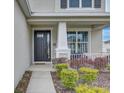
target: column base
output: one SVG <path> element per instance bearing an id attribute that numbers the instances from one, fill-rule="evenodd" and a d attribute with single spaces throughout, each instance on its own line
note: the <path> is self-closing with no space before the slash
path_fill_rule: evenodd
<path id="1" fill-rule="evenodd" d="M 56 51 L 56 58 L 66 58 L 70 59 L 70 51 L 71 53 L 70 49 L 58 49 L 58 48 L 54 51 Z"/>

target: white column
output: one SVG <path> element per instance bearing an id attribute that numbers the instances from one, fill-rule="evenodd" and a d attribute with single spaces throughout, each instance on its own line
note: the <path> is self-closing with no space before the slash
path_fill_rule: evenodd
<path id="1" fill-rule="evenodd" d="M 105 0 L 105 12 L 110 12 L 110 0 Z"/>
<path id="2" fill-rule="evenodd" d="M 65 58 L 70 58 L 70 49 L 68 48 L 67 39 L 67 31 L 66 22 L 59 22 L 58 25 L 58 30 L 57 43 L 56 54 L 56 58 L 67 57 Z"/>

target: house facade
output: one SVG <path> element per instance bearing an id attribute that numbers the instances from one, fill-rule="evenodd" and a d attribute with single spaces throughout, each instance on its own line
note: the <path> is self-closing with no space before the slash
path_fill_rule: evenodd
<path id="1" fill-rule="evenodd" d="M 50 62 L 54 58 L 66 57 L 69 59 L 71 54 L 92 53 L 98 53 L 102 52 L 102 30 L 104 26 L 108 25 L 110 21 L 109 8 L 109 0 L 15 0 L 14 8 L 15 22 L 14 21 L 15 29 L 15 86 L 16 86 L 21 77 L 27 67 L 28 68 L 31 64 L 38 63 L 46 63 Z"/>
<path id="2" fill-rule="evenodd" d="M 106 53 L 110 53 L 110 40 L 106 40 L 108 41 L 104 41 L 103 44 L 103 52 Z"/>

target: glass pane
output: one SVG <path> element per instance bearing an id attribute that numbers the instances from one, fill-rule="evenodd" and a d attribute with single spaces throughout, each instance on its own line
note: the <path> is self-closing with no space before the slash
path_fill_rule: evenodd
<path id="1" fill-rule="evenodd" d="M 87 43 L 78 43 L 78 45 L 77 52 L 80 53 L 87 53 L 88 52 L 88 48 Z"/>
<path id="2" fill-rule="evenodd" d="M 76 49 L 75 43 L 68 43 L 69 48 L 71 49 L 71 52 L 72 54 L 77 52 L 76 51 L 75 49 Z"/>
<path id="3" fill-rule="evenodd" d="M 82 7 L 92 7 L 92 0 L 82 0 Z"/>
<path id="4" fill-rule="evenodd" d="M 78 42 L 88 42 L 88 32 L 78 32 Z"/>
<path id="5" fill-rule="evenodd" d="M 94 3 L 94 7 L 97 8 L 101 8 L 101 0 L 95 0 Z"/>
<path id="6" fill-rule="evenodd" d="M 74 7 L 79 7 L 79 0 L 69 0 L 69 7 L 76 8 Z"/>
<path id="7" fill-rule="evenodd" d="M 43 38 L 43 34 L 37 34 L 37 38 Z"/>
<path id="8" fill-rule="evenodd" d="M 76 33 L 74 32 L 68 32 L 67 35 L 68 42 L 76 42 Z"/>

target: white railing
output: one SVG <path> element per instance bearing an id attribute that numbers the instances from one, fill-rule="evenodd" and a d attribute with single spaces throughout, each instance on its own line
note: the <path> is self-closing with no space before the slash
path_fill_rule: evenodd
<path id="1" fill-rule="evenodd" d="M 85 65 L 92 65 L 97 68 L 101 68 L 105 66 L 106 64 L 110 64 L 110 54 L 108 53 L 85 53 L 81 54 L 71 54 L 71 58 L 70 56 L 71 61 L 71 65 L 75 66 L 80 65 L 78 66 Z"/>

